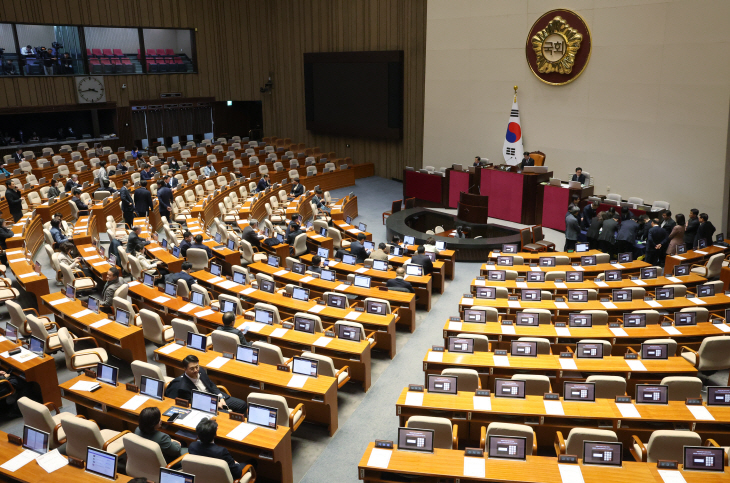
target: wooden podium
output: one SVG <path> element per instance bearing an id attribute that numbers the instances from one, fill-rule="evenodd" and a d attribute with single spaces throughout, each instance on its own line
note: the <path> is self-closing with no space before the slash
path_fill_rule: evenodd
<path id="1" fill-rule="evenodd" d="M 485 224 L 487 223 L 488 215 L 488 205 L 489 197 L 480 195 L 461 192 L 458 204 L 457 218 L 468 223 Z"/>

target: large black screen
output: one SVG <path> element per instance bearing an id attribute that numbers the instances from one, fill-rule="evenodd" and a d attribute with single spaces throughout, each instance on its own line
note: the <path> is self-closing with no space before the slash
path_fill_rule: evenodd
<path id="1" fill-rule="evenodd" d="M 379 51 L 372 52 L 304 53 L 306 128 L 316 133 L 387 139 L 402 139 L 403 84 L 403 51 Z"/>

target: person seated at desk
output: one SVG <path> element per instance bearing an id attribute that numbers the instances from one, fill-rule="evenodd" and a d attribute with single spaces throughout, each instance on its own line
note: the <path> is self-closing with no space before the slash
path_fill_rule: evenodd
<path id="1" fill-rule="evenodd" d="M 716 229 L 712 223 L 708 219 L 708 214 L 704 213 L 700 213 L 699 218 L 700 224 L 697 231 L 694 242 L 694 246 L 696 247 L 700 239 L 704 239 L 708 245 L 712 244 L 712 238 Z"/>
<path id="2" fill-rule="evenodd" d="M 218 409 L 230 410 L 238 413 L 245 414 L 246 408 L 246 402 L 223 392 L 210 380 L 205 369 L 200 367 L 199 360 L 196 355 L 188 355 L 183 359 L 182 364 L 184 368 L 184 373 L 171 381 L 168 386 L 165 392 L 165 396 L 171 398 L 178 398 L 190 400 L 192 396 L 192 390 L 197 390 L 220 396 L 218 404 Z"/>
<path id="3" fill-rule="evenodd" d="M 111 313 L 113 304 L 114 293 L 123 285 L 123 281 L 120 277 L 120 272 L 119 268 L 115 266 L 111 266 L 106 274 L 106 282 L 101 292 L 100 304 L 100 308 L 106 312 Z"/>
<path id="4" fill-rule="evenodd" d="M 234 327 L 236 316 L 234 312 L 230 311 L 226 312 L 222 315 L 222 321 L 223 325 L 216 328 L 216 330 L 233 334 L 237 336 L 239 340 L 239 344 L 245 346 L 251 346 L 251 343 L 247 341 L 242 331 Z"/>
<path id="5" fill-rule="evenodd" d="M 6 165 L 3 160 L 2 162 L 0 159 L 0 174 L 2 174 L 6 176 L 6 178 L 12 176 L 12 172 L 11 174 L 6 168 Z"/>
<path id="6" fill-rule="evenodd" d="M 121 161 L 117 163 L 116 168 L 119 174 L 124 174 L 133 169 L 128 160 L 126 159 L 122 159 Z"/>
<path id="7" fill-rule="evenodd" d="M 431 275 L 433 271 L 433 264 L 430 258 L 425 253 L 425 247 L 422 245 L 418 246 L 416 254 L 413 255 L 411 259 L 411 264 L 422 265 L 424 275 Z"/>
<path id="8" fill-rule="evenodd" d="M 237 480 L 241 477 L 245 464 L 236 462 L 227 449 L 221 446 L 216 445 L 214 441 L 218 427 L 217 423 L 209 419 L 203 419 L 196 427 L 196 432 L 198 436 L 198 440 L 190 444 L 189 449 L 189 454 L 224 460 L 228 466 L 233 480 Z"/>
<path id="9" fill-rule="evenodd" d="M 258 224 L 258 220 L 254 219 L 249 220 L 249 225 L 244 228 L 241 234 L 241 239 L 246 241 L 253 247 L 260 249 L 261 245 L 259 236 L 257 232 Z"/>
<path id="10" fill-rule="evenodd" d="M 179 180 L 175 177 L 174 172 L 171 168 L 167 172 L 167 185 L 171 190 L 175 190 L 178 186 L 179 184 Z"/>
<path id="11" fill-rule="evenodd" d="M 293 245 L 295 238 L 300 234 L 305 232 L 301 228 L 301 223 L 300 216 L 296 213 L 291 214 L 291 220 L 287 228 L 286 241 L 289 245 Z"/>
<path id="12" fill-rule="evenodd" d="M 140 180 L 146 181 L 151 180 L 152 180 L 154 175 L 151 171 L 151 166 L 148 164 L 144 164 L 143 167 L 142 171 L 140 173 Z"/>
<path id="13" fill-rule="evenodd" d="M 139 414 L 138 426 L 134 432 L 137 435 L 158 444 L 166 463 L 168 464 L 186 452 L 179 441 L 171 439 L 169 435 L 161 431 L 161 414 L 159 408 L 155 407 L 145 407 Z"/>
<path id="14" fill-rule="evenodd" d="M 356 257 L 357 263 L 363 263 L 365 259 L 369 258 L 369 253 L 364 247 L 364 242 L 366 241 L 366 237 L 364 233 L 358 233 L 356 241 L 351 242 L 350 247 L 350 253 Z"/>
<path id="15" fill-rule="evenodd" d="M 149 273 L 153 275 L 155 271 L 159 272 L 163 279 L 169 272 L 163 268 L 164 267 L 159 266 L 162 262 L 158 260 L 151 260 L 147 258 L 144 251 L 144 247 L 137 244 L 134 251 L 129 255 L 136 257 L 140 264 L 142 272 Z"/>
<path id="16" fill-rule="evenodd" d="M 16 74 L 15 69 L 15 67 L 11 60 L 7 59 L 3 64 L 2 62 L 2 75 L 14 75 Z M 30 142 L 35 142 L 31 140 L 30 140 Z"/>
<path id="17" fill-rule="evenodd" d="M 203 244 L 203 236 L 201 235 L 196 235 L 194 238 L 194 243 L 189 247 L 192 248 L 205 250 L 206 253 L 209 259 L 213 258 L 212 250 L 207 246 Z"/>
<path id="18" fill-rule="evenodd" d="M 168 169 L 173 171 L 174 172 L 180 171 L 180 166 L 176 158 L 173 158 L 168 165 Z"/>
<path id="19" fill-rule="evenodd" d="M 308 271 L 315 273 L 321 274 L 322 270 L 322 259 L 319 255 L 314 255 L 312 258 L 312 264 L 308 269 Z"/>
<path id="20" fill-rule="evenodd" d="M 304 188 L 302 184 L 300 183 L 299 179 L 293 179 L 292 182 L 292 187 L 288 198 L 291 200 L 300 196 L 304 193 Z"/>
<path id="21" fill-rule="evenodd" d="M 72 174 L 70 178 L 68 178 L 64 188 L 65 193 L 66 192 L 72 192 L 74 188 L 78 188 L 81 186 L 78 182 L 78 175 L 74 174 Z"/>
<path id="22" fill-rule="evenodd" d="M 63 219 L 63 213 L 55 212 L 52 219 L 57 220 L 59 223 L 60 230 L 70 238 L 73 234 L 73 227 L 68 225 Z"/>
<path id="23" fill-rule="evenodd" d="M 138 159 L 139 155 L 139 150 L 137 146 L 133 146 L 133 147 L 130 153 L 132 157 L 132 159 Z"/>
<path id="24" fill-rule="evenodd" d="M 394 279 L 390 279 L 386 281 L 386 287 L 393 290 L 413 293 L 415 292 L 411 283 L 404 280 L 405 273 L 405 269 L 402 267 L 398 267 L 396 270 L 396 276 Z"/>
<path id="25" fill-rule="evenodd" d="M 473 167 L 477 167 L 481 166 L 481 157 L 479 156 L 475 156 L 475 161 L 474 159 Z"/>
<path id="26" fill-rule="evenodd" d="M 22 148 L 17 148 L 15 152 L 13 154 L 13 161 L 16 163 L 20 163 L 20 162 L 24 161 L 23 150 Z"/>
<path id="27" fill-rule="evenodd" d="M 470 238 L 471 228 L 468 226 L 457 226 L 456 231 L 454 235 L 455 238 L 459 238 L 463 239 Z"/>
<path id="28" fill-rule="evenodd" d="M 50 186 L 47 192 L 47 199 L 56 198 L 60 196 L 60 192 L 57 186 L 58 180 L 54 178 L 53 177 L 50 181 Z"/>
<path id="29" fill-rule="evenodd" d="M 520 170 L 524 170 L 525 167 L 530 166 L 534 166 L 535 164 L 535 160 L 530 157 L 530 153 L 528 152 L 524 152 L 522 161 L 518 164 Z"/>
<path id="30" fill-rule="evenodd" d="M 427 239 L 425 244 L 423 245 L 425 249 L 426 252 L 431 252 L 437 254 L 439 253 L 439 251 L 436 247 L 436 242 L 435 238 L 432 236 Z"/>
<path id="31" fill-rule="evenodd" d="M 582 168 L 578 166 L 575 170 L 575 174 L 572 176 L 571 181 L 578 181 L 582 184 L 580 185 L 585 185 L 586 177 L 582 173 Z"/>
<path id="32" fill-rule="evenodd" d="M 0 262 L 7 265 L 7 257 L 5 251 L 7 248 L 6 241 L 8 238 L 12 238 L 15 234 L 10 227 L 11 225 L 9 221 L 4 219 L 0 218 L 0 249 L 2 249 L 2 253 L 0 253 Z"/>
<path id="33" fill-rule="evenodd" d="M 58 261 L 67 265 L 73 270 L 80 270 L 84 272 L 85 276 L 90 277 L 92 276 L 91 271 L 80 263 L 84 260 L 80 257 L 74 257 L 74 254 L 77 254 L 75 246 L 71 240 L 66 240 L 58 246 Z M 58 286 L 64 286 L 63 282 L 57 283 Z"/>
<path id="34" fill-rule="evenodd" d="M 271 186 L 270 182 L 269 181 L 269 174 L 264 174 L 259 180 L 257 184 L 256 191 L 257 193 L 265 191 L 267 188 Z"/>
<path id="35" fill-rule="evenodd" d="M 17 403 L 18 399 L 25 396 L 27 387 L 25 381 L 21 378 L 4 371 L 0 370 L 0 396 L 5 396 L 16 390 L 13 394 L 3 398 L 3 405 L 5 408 L 2 412 L 5 418 L 12 419 L 22 416 L 18 408 Z"/>
<path id="36" fill-rule="evenodd" d="M 198 282 L 190 275 L 190 270 L 191 272 L 193 266 L 192 263 L 186 261 L 181 264 L 181 271 L 176 273 L 171 273 L 165 276 L 165 282 L 170 283 L 177 284 L 178 280 L 184 280 L 189 290 L 192 290 L 192 285 Z"/>
<path id="37" fill-rule="evenodd" d="M 180 244 L 180 254 L 184 257 L 186 257 L 187 250 L 192 246 L 193 240 L 193 236 L 191 232 L 186 230 L 183 234 L 183 240 Z"/>
<path id="38" fill-rule="evenodd" d="M 89 208 L 82 200 L 81 202 L 80 196 L 82 192 L 80 188 L 74 188 L 72 192 L 72 197 L 71 201 L 77 206 L 79 212 L 79 216 L 84 216 L 89 214 Z"/>
<path id="39" fill-rule="evenodd" d="M 621 222 L 625 221 L 631 218 L 632 215 L 628 207 L 625 206 L 621 208 Z"/>
<path id="40" fill-rule="evenodd" d="M 56 220 L 52 218 L 50 232 L 55 244 L 55 248 L 56 247 L 69 239 L 65 236 L 60 227 L 60 223 Z"/>
<path id="41" fill-rule="evenodd" d="M 314 191 L 315 195 L 313 196 L 312 201 L 315 205 L 317 209 L 326 213 L 331 213 L 331 208 L 329 207 L 322 201 L 323 193 L 322 188 L 316 187 Z"/>
<path id="42" fill-rule="evenodd" d="M 213 161 L 212 160 L 208 160 L 205 167 L 203 167 L 202 172 L 203 176 L 209 178 L 217 175 L 217 171 L 213 165 Z"/>
<path id="43" fill-rule="evenodd" d="M 131 232 L 129 233 L 126 250 L 126 253 L 132 254 L 150 243 L 148 240 L 139 236 L 142 230 L 141 226 L 133 226 Z"/>
<path id="44" fill-rule="evenodd" d="M 386 254 L 387 246 L 384 242 L 380 242 L 377 249 L 371 252 L 369 258 L 376 260 L 381 260 L 388 261 L 388 254 Z"/>

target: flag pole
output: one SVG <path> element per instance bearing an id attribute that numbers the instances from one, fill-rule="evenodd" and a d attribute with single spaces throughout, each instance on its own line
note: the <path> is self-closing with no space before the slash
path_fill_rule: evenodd
<path id="1" fill-rule="evenodd" d="M 514 87 L 515 94 L 514 95 L 514 101 L 512 102 L 516 102 L 516 93 L 518 89 L 518 87 L 516 84 Z"/>

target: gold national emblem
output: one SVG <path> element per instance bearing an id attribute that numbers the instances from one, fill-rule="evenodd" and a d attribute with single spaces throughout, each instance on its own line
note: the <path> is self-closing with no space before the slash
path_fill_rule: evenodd
<path id="1" fill-rule="evenodd" d="M 536 62 L 539 72 L 545 74 L 549 73 L 570 74 L 575 63 L 576 56 L 580 48 L 583 37 L 581 33 L 574 29 L 560 16 L 555 16 L 545 28 L 531 38 L 532 47 L 536 54 Z"/>

